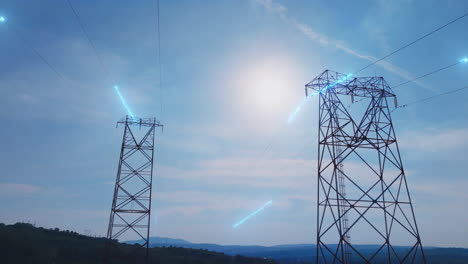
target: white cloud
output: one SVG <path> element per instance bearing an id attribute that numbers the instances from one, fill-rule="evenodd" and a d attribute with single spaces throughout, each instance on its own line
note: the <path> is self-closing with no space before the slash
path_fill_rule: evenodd
<path id="1" fill-rule="evenodd" d="M 162 216 L 177 214 L 180 214 L 186 216 L 193 216 L 201 213 L 206 210 L 215 211 L 218 213 L 228 213 L 238 209 L 250 210 L 257 205 L 261 205 L 266 202 L 261 199 L 255 199 L 237 195 L 213 192 L 189 191 L 176 191 L 172 192 L 159 192 L 153 193 L 157 204 L 168 202 L 173 205 L 170 207 L 158 209 L 158 214 Z"/>
<path id="2" fill-rule="evenodd" d="M 38 102 L 38 98 L 35 97 L 30 94 L 26 93 L 20 93 L 19 95 L 18 93 L 18 98 L 21 102 L 29 104 L 37 103 Z"/>
<path id="3" fill-rule="evenodd" d="M 410 189 L 412 193 L 413 201 L 413 206 L 415 206 L 415 212 L 423 239 L 425 245 L 448 247 L 467 247 L 468 243 L 466 239 L 466 235 L 468 228 L 465 224 L 468 215 L 466 210 L 459 210 L 465 208 L 468 197 L 466 190 L 468 186 L 468 181 L 464 179 L 455 180 L 443 179 L 433 179 L 426 177 L 424 181 L 420 181 L 415 184 L 411 184 Z"/>
<path id="4" fill-rule="evenodd" d="M 196 168 L 187 169 L 183 169 L 172 167 L 166 167 L 162 166 L 160 169 L 163 177 L 191 180 L 213 184 L 232 185 L 242 185 L 254 187 L 261 187 L 280 188 L 284 189 L 291 188 L 304 188 L 313 183 L 313 174 L 315 170 L 313 169 L 316 164 L 315 160 L 293 159 L 285 159 L 259 160 L 254 158 L 248 159 L 229 158 L 225 159 L 205 160 L 198 163 Z"/>
<path id="5" fill-rule="evenodd" d="M 462 201 L 468 201 L 468 194 L 466 190 L 468 186 L 468 181 L 464 180 L 436 181 L 431 181 L 427 180 L 417 184 L 413 184 L 410 188 L 414 193 L 434 199 L 438 199 L 442 200 L 446 199 Z"/>
<path id="6" fill-rule="evenodd" d="M 423 130 L 404 133 L 399 140 L 401 147 L 419 151 L 428 151 L 432 152 L 445 151 L 450 151 L 466 147 L 468 144 L 468 129 L 441 129 L 429 128 Z"/>
<path id="7" fill-rule="evenodd" d="M 190 186 L 179 191 L 161 192 L 155 192 L 154 197 L 163 203 L 167 202 L 171 203 L 171 208 L 164 208 L 159 212 L 164 215 L 181 214 L 187 216 L 197 215 L 207 210 L 225 213 L 236 209 L 253 210 L 252 204 L 260 205 L 270 199 L 275 200 L 275 207 L 283 209 L 294 207 L 297 203 L 311 205 L 315 204 L 317 180 L 316 160 L 308 159 L 283 159 L 279 158 L 260 161 L 254 157 L 250 159 L 234 158 L 207 160 L 200 161 L 194 168 L 186 169 L 171 167 L 161 167 L 158 173 L 164 178 L 181 181 Z M 362 163 L 352 161 L 344 163 L 347 174 L 366 189 L 371 187 L 376 181 L 372 171 Z M 258 190 L 254 193 L 245 193 L 241 195 L 237 192 L 222 193 L 223 188 L 232 189 L 234 185 L 245 189 Z M 205 191 L 199 191 L 198 187 L 190 188 L 193 183 L 197 186 L 217 186 L 214 190 L 209 188 Z M 349 183 L 350 194 L 358 195 L 356 188 Z M 387 170 L 387 174 L 397 175 L 398 173 Z"/>
<path id="8" fill-rule="evenodd" d="M 4 183 L 3 183 L 0 183 L 0 195 L 22 195 L 35 193 L 41 190 L 41 187 L 33 185 L 27 184 Z"/>
<path id="9" fill-rule="evenodd" d="M 316 160 L 294 159 L 285 159 L 259 160 L 254 158 L 233 158 L 206 160 L 198 162 L 195 168 L 183 169 L 172 167 L 163 167 L 158 171 L 164 178 L 181 181 L 189 185 L 188 190 L 155 192 L 154 196 L 156 200 L 155 204 L 161 204 L 170 203 L 171 207 L 158 209 L 160 215 L 166 216 L 171 215 L 195 216 L 205 212 L 215 212 L 219 214 L 228 214 L 236 210 L 241 210 L 248 212 L 256 209 L 270 199 L 274 201 L 275 208 L 286 210 L 296 205 L 299 200 L 314 204 L 315 196 L 313 192 L 316 188 L 316 178 L 314 176 Z M 203 185 L 208 186 L 217 186 L 213 189 L 209 188 L 204 191 L 190 187 L 195 182 L 195 186 Z M 230 190 L 234 187 L 244 188 L 247 192 L 222 192 L 226 188 Z"/>

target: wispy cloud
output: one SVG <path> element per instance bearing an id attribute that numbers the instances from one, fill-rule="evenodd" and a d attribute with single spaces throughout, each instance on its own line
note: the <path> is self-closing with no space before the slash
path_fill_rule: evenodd
<path id="1" fill-rule="evenodd" d="M 33 185 L 27 184 L 4 183 L 3 183 L 0 183 L 0 195 L 22 195 L 35 193 L 41 190 L 41 187 Z"/>
<path id="2" fill-rule="evenodd" d="M 215 192 L 187 191 L 174 191 L 172 192 L 158 192 L 154 193 L 156 207 L 162 204 L 168 203 L 172 206 L 161 206 L 157 209 L 160 216 L 165 216 L 177 214 L 187 216 L 193 216 L 202 214 L 206 212 L 222 214 L 229 214 L 236 211 L 241 211 L 248 212 L 257 208 L 266 202 L 268 198 L 253 197 Z M 315 194 L 311 193 L 298 195 L 291 192 L 272 197 L 276 209 L 281 210 L 289 210 L 300 207 L 301 210 L 306 207 L 310 209 L 315 207 Z"/>
<path id="3" fill-rule="evenodd" d="M 350 47 L 345 43 L 331 38 L 324 34 L 317 32 L 309 25 L 303 23 L 290 16 L 286 7 L 271 0 L 256 0 L 254 1 L 264 7 L 267 11 L 277 15 L 285 22 L 293 26 L 311 40 L 319 43 L 324 46 L 335 48 L 357 58 L 371 62 L 375 62 L 378 58 L 370 55 L 364 54 Z M 386 70 L 408 80 L 414 78 L 414 76 L 405 70 L 385 61 L 379 61 L 377 64 Z M 418 85 L 423 86 L 421 82 L 416 82 Z"/>
<path id="4" fill-rule="evenodd" d="M 428 128 L 426 129 L 417 131 L 409 132 L 403 134 L 400 140 L 400 145 L 404 148 L 409 148 L 413 150 L 422 151 L 438 152 L 443 151 L 453 151 L 457 149 L 462 149 L 468 145 L 468 133 L 466 129 L 442 129 Z"/>
<path id="5" fill-rule="evenodd" d="M 205 160 L 199 161 L 195 168 L 185 169 L 170 167 L 161 167 L 160 171 L 162 176 L 172 179 L 179 179 L 195 181 L 202 183 L 230 186 L 239 185 L 248 187 L 273 188 L 281 189 L 300 188 L 310 188 L 307 184 L 315 185 L 311 174 L 316 163 L 312 160 L 294 159 L 273 159 L 259 163 L 256 158 L 245 159 L 227 158 L 225 159 Z"/>
<path id="6" fill-rule="evenodd" d="M 212 212 L 224 213 L 239 209 L 248 210 L 252 208 L 252 204 L 261 204 L 264 200 L 256 198 L 223 193 L 215 192 L 187 191 L 175 191 L 171 192 L 158 192 L 153 195 L 156 199 L 156 204 L 168 203 L 172 206 L 159 209 L 159 214 L 162 215 L 181 214 L 190 216 L 191 215 L 196 215 L 208 210 Z"/>
<path id="7" fill-rule="evenodd" d="M 437 199 L 441 201 L 444 199 L 451 199 L 461 201 L 466 201 L 468 198 L 468 193 L 466 192 L 466 188 L 468 185 L 468 181 L 463 179 L 459 180 L 448 180 L 444 179 L 443 181 L 440 180 L 428 182 L 418 182 L 418 184 L 414 184 L 411 188 L 415 193 L 416 195 L 420 195 L 432 199 Z"/>

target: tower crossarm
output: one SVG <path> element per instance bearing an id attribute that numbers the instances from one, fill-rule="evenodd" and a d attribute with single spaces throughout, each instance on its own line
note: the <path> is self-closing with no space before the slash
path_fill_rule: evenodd
<path id="1" fill-rule="evenodd" d="M 334 93 L 342 95 L 348 95 L 354 97 L 395 97 L 395 95 L 383 77 L 354 77 L 329 70 L 326 70 L 310 82 L 306 84 L 306 92 L 307 96 L 309 90 L 321 93 L 329 89 L 333 89 Z"/>

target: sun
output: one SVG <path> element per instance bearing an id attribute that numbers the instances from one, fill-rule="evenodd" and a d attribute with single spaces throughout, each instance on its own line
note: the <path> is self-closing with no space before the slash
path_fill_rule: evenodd
<path id="1" fill-rule="evenodd" d="M 271 59 L 260 61 L 246 65 L 238 74 L 237 86 L 239 91 L 240 105 L 247 108 L 250 115 L 257 115 L 261 116 L 277 114 L 283 110 L 290 100 L 292 94 L 297 91 L 297 76 L 294 65 L 289 61 L 282 60 L 281 58 L 271 58 Z"/>

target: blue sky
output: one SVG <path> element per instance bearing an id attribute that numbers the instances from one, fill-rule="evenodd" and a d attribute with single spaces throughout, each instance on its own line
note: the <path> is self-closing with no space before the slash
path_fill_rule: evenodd
<path id="1" fill-rule="evenodd" d="M 117 83 L 136 116 L 158 117 L 166 127 L 157 137 L 152 235 L 181 238 L 195 242 L 268 245 L 294 243 L 311 243 L 315 241 L 317 100 L 310 100 L 290 126 L 286 124 L 289 115 L 304 96 L 304 85 L 327 68 L 347 74 L 464 13 L 468 8 L 466 1 L 335 1 L 223 0 L 217 1 L 161 1 L 161 32 L 162 94 L 159 85 L 155 1 L 73 1 L 106 68 L 100 65 L 65 0 L 28 1 L 24 0 L 5 0 L 0 7 L 0 15 L 7 17 L 7 23 L 0 26 L 0 108 L 2 148 L 0 162 L 3 169 L 0 175 L 0 222 L 31 221 L 41 226 L 62 228 L 102 235 L 106 232 L 122 132 L 114 123 L 126 113 L 112 87 Z M 466 148 L 468 144 L 466 91 L 394 111 L 394 120 L 424 245 L 468 247 L 466 206 L 468 181 L 464 165 L 467 161 Z M 384 76 L 390 85 L 395 85 L 468 56 L 467 17 L 382 62 L 361 72 L 361 76 Z M 400 104 L 466 85 L 468 65 L 460 65 L 395 90 Z M 62 81 L 26 46 L 16 37 L 12 28 L 21 33 L 66 79 Z M 234 231 L 232 225 L 270 200 L 274 204 Z M 271 148 L 265 150 L 273 137 Z"/>

